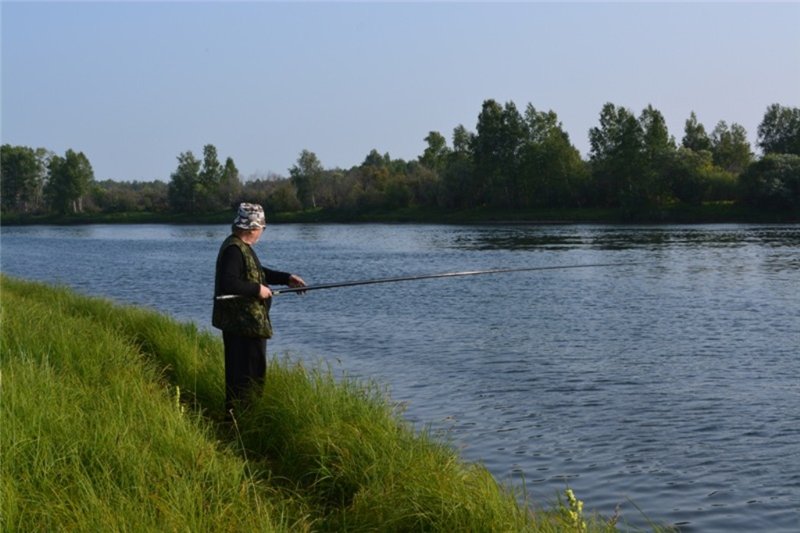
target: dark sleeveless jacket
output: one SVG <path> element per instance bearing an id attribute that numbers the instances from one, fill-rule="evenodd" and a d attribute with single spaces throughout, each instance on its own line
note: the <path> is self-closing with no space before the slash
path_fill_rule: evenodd
<path id="1" fill-rule="evenodd" d="M 212 316 L 212 325 L 226 332 L 248 337 L 259 338 L 272 338 L 272 329 L 269 314 L 271 299 L 263 300 L 250 296 L 245 296 L 238 298 L 214 301 Z M 220 294 L 219 280 L 220 262 L 224 251 L 230 246 L 235 246 L 241 251 L 245 264 L 245 275 L 247 280 L 259 284 L 267 284 L 266 276 L 252 248 L 235 235 L 231 235 L 222 244 L 218 254 L 216 266 L 215 297 Z"/>

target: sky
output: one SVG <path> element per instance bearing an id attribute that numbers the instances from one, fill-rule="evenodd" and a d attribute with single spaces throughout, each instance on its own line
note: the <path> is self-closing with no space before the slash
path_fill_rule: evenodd
<path id="1" fill-rule="evenodd" d="M 685 121 L 693 111 L 709 133 L 720 120 L 744 126 L 756 153 L 757 129 L 769 104 L 800 108 L 800 3 L 692 2 L 560 2 L 267 2 L 14 2 L 0 1 L 1 40 L 0 137 L 4 144 L 46 148 L 62 156 L 69 148 L 86 154 L 98 180 L 169 181 L 179 154 L 190 150 L 201 159 L 204 145 L 214 144 L 222 161 L 231 156 L 244 179 L 288 174 L 303 149 L 315 153 L 325 168 L 359 166 L 371 150 L 409 161 L 422 155 L 429 131 L 438 131 L 451 143 L 453 129 L 461 125 L 474 132 L 483 101 L 513 102 L 521 112 L 529 104 L 541 111 L 553 110 L 584 159 L 589 157 L 588 130 L 599 125 L 599 114 L 605 102 L 630 109 L 638 116 L 649 103 L 664 115 L 671 134 L 680 142 Z"/>

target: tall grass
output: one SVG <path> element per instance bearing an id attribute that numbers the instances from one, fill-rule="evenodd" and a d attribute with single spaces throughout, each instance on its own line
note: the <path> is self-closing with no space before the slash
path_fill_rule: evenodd
<path id="1" fill-rule="evenodd" d="M 288 359 L 271 359 L 264 392 L 246 411 L 238 414 L 233 428 L 223 421 L 224 385 L 221 343 L 217 336 L 147 310 L 117 306 L 108 301 L 1 276 L 0 299 L 2 306 L 0 440 L 2 455 L 0 490 L 3 531 L 55 530 L 334 531 L 613 531 L 615 526 L 596 516 L 586 521 L 563 502 L 533 513 L 510 489 L 500 486 L 483 466 L 463 462 L 451 447 L 409 426 L 378 385 L 334 378 L 324 367 L 309 368 Z"/>
<path id="2" fill-rule="evenodd" d="M 330 372 L 317 369 L 310 370 L 286 360 L 271 360 L 268 370 L 265 393 L 251 409 L 243 426 L 243 442 L 258 454 L 274 458 L 275 474 L 296 480 L 313 495 L 315 505 L 326 510 L 330 526 L 336 530 L 411 531 L 425 530 L 446 531 L 517 531 L 532 527 L 532 516 L 516 502 L 514 495 L 500 487 L 484 467 L 462 463 L 450 447 L 437 442 L 424 433 L 416 433 L 407 425 L 377 387 L 344 380 L 336 381 Z"/>
<path id="3" fill-rule="evenodd" d="M 102 326 L 90 316 L 65 311 L 58 301 L 78 302 L 63 291 L 54 292 L 3 278 L 2 293 L 2 466 L 2 530 L 7 531 L 229 530 L 272 531 L 289 530 L 287 506 L 262 483 L 246 473 L 240 457 L 216 443 L 205 423 L 183 410 L 154 362 L 143 358 L 135 342 L 120 331 Z M 86 301 L 88 307 L 99 306 L 98 302 Z"/>

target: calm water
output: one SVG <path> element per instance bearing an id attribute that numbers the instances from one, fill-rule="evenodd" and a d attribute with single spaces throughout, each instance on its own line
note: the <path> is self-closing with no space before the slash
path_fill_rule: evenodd
<path id="1" fill-rule="evenodd" d="M 329 362 L 335 371 L 383 383 L 415 424 L 447 433 L 466 459 L 482 461 L 501 481 L 525 486 L 530 499 L 546 505 L 568 485 L 593 510 L 609 517 L 620 503 L 624 521 L 638 526 L 644 523 L 630 500 L 656 522 L 678 524 L 683 531 L 800 531 L 800 225 L 627 226 L 493 226 L 289 225 L 270 227 L 256 248 L 265 265 L 301 274 L 310 284 L 464 270 L 621 262 L 624 266 L 546 271 L 365 286 L 276 297 L 273 308 L 276 337 L 269 344 L 270 353 Z M 2 227 L 2 272 L 18 276 L 66 284 L 86 293 L 151 307 L 208 328 L 213 284 L 213 263 L 226 226 L 158 226 Z"/>

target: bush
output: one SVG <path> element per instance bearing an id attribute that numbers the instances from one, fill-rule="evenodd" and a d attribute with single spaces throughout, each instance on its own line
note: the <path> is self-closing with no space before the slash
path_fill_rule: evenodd
<path id="1" fill-rule="evenodd" d="M 739 182 L 742 202 L 755 207 L 782 210 L 795 210 L 800 209 L 800 156 L 792 154 L 768 154 L 758 161 L 750 165 L 740 177 Z"/>

